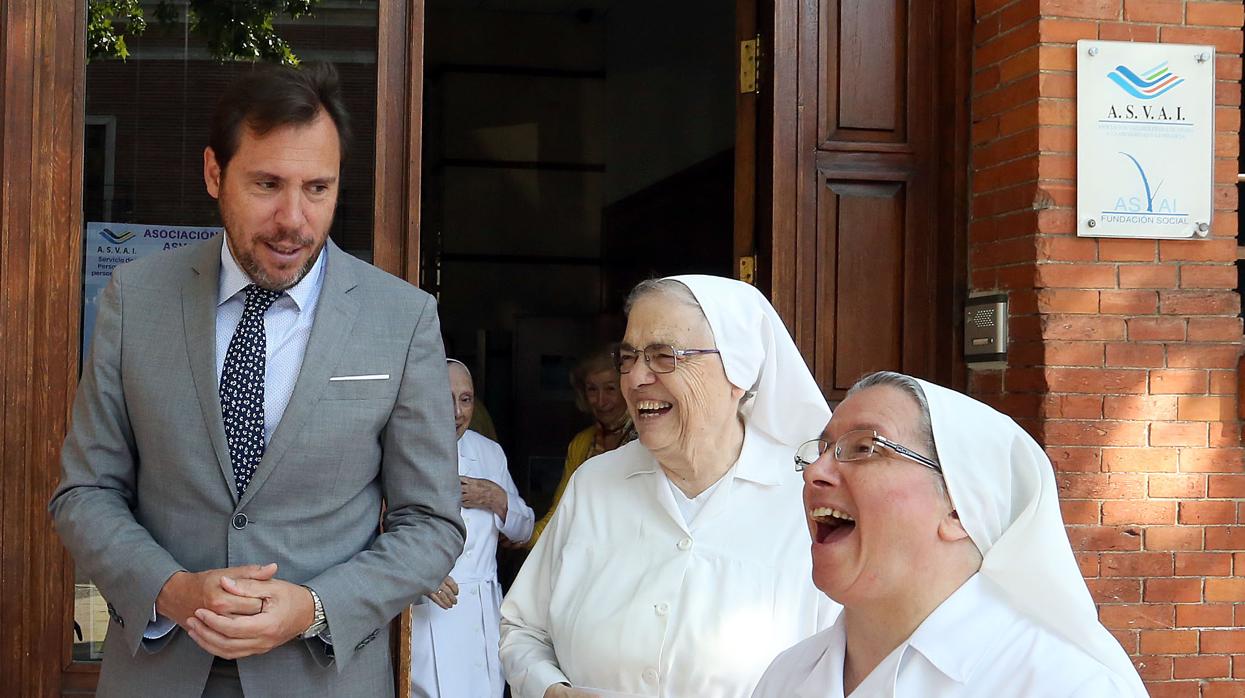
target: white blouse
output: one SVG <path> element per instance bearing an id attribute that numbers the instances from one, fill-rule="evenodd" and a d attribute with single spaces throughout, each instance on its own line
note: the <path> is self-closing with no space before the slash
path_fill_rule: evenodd
<path id="1" fill-rule="evenodd" d="M 801 497 L 801 479 L 792 466 L 792 451 L 758 432 L 746 430 L 740 458 L 689 525 L 685 523 L 659 465 L 641 443 L 634 442 L 588 461 L 575 473 L 553 519 L 527 561 L 502 605 L 501 658 L 516 698 L 541 698 L 548 686 L 564 681 L 578 687 L 640 696 L 746 698 L 767 665 L 780 650 L 829 625 L 839 608 L 812 585 L 809 540 Z"/>
<path id="2" fill-rule="evenodd" d="M 1108 668 L 1075 645 L 1010 607 L 994 582 L 975 574 L 926 618 L 909 639 L 894 650 L 852 692 L 849 698 L 962 698 L 1013 696 L 1020 698 L 1108 698 L 1133 696 L 1130 687 Z M 846 641 L 843 617 L 830 628 L 781 653 L 766 672 L 752 698 L 844 698 L 843 675 Z"/>

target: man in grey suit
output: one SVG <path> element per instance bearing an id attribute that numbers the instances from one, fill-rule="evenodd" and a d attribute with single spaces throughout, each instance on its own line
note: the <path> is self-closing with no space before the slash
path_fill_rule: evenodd
<path id="1" fill-rule="evenodd" d="M 85 364 L 63 453 L 61 482 L 49 505 L 58 531 L 74 558 L 107 599 L 111 618 L 99 686 L 100 696 L 385 696 L 394 692 L 387 629 L 410 602 L 439 586 L 463 548 L 453 414 L 435 304 L 428 295 L 340 251 L 328 238 L 349 131 L 334 70 L 259 68 L 229 86 L 215 113 L 203 163 L 206 187 L 219 204 L 225 235 L 119 267 L 101 297 L 91 352 Z"/>

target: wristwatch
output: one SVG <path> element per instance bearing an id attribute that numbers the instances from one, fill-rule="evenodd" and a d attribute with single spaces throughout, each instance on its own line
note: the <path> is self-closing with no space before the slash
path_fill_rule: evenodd
<path id="1" fill-rule="evenodd" d="M 301 634 L 301 638 L 308 639 L 315 637 L 327 629 L 327 620 L 321 600 L 317 593 L 309 587 L 303 585 L 303 588 L 307 589 L 311 595 L 314 607 L 314 616 L 313 621 L 309 627 Z"/>

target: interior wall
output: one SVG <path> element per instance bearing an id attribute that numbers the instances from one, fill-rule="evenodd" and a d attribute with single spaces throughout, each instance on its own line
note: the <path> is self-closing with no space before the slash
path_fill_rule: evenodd
<path id="1" fill-rule="evenodd" d="M 736 61 L 734 5 L 712 0 L 681 0 L 677 2 L 635 0 L 616 4 L 609 12 L 606 27 L 606 56 L 609 74 L 606 100 L 608 116 L 606 157 L 609 164 L 605 190 L 606 203 L 613 203 L 734 146 L 735 132 L 735 96 L 731 88 Z"/>

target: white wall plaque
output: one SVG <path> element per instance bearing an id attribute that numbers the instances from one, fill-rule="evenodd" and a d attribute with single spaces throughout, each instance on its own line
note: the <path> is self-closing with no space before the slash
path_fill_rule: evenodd
<path id="1" fill-rule="evenodd" d="M 1215 47 L 1205 46 L 1080 40 L 1077 45 L 1077 231 L 1080 236 L 1147 238 L 1202 238 L 1209 234 L 1213 204 Z"/>

